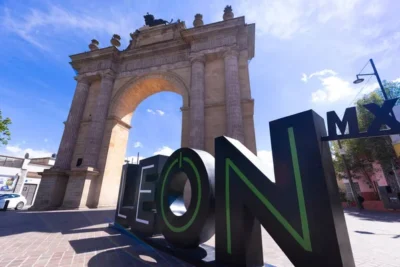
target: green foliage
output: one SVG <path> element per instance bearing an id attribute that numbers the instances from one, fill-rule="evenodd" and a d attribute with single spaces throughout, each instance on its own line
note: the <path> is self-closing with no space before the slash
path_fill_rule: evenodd
<path id="1" fill-rule="evenodd" d="M 371 94 L 367 95 L 360 99 L 356 101 L 357 114 L 360 131 L 366 131 L 373 120 L 374 119 L 374 115 L 366 109 L 363 105 L 371 103 L 375 103 L 381 106 L 383 102 L 383 98 L 376 92 L 372 92 Z"/>
<path id="2" fill-rule="evenodd" d="M 382 137 L 374 137 L 370 138 L 358 139 L 354 140 L 353 143 L 358 143 L 359 148 L 360 152 L 364 153 L 367 157 L 371 159 L 377 160 L 384 166 L 389 165 L 392 159 L 396 158 L 396 156 L 389 136 L 384 136 Z M 374 115 L 364 108 L 363 105 L 370 103 L 375 103 L 382 106 L 383 100 L 384 99 L 375 92 L 358 100 L 356 105 L 357 109 L 359 126 L 361 131 L 366 131 L 374 119 Z"/>
<path id="3" fill-rule="evenodd" d="M 8 118 L 3 119 L 2 116 L 1 109 L 0 111 L 0 144 L 6 145 L 10 139 L 11 134 L 8 127 L 11 123 L 11 120 Z"/>
<path id="4" fill-rule="evenodd" d="M 384 136 L 382 137 L 377 137 L 354 139 L 345 140 L 341 141 L 342 145 L 346 152 L 345 159 L 348 167 L 352 174 L 353 178 L 357 179 L 361 177 L 365 177 L 371 181 L 371 176 L 374 172 L 371 162 L 377 161 L 381 164 L 385 171 L 389 171 L 391 167 L 391 162 L 395 160 L 396 156 L 389 136 Z M 360 132 L 367 131 L 375 116 L 362 106 L 369 103 L 375 103 L 382 106 L 383 101 L 383 97 L 381 92 L 377 90 L 363 97 L 356 102 L 357 114 Z M 334 158 L 334 166 L 340 180 L 346 176 L 346 172 L 344 163 L 342 157 L 339 153 L 339 149 L 338 145 L 335 141 L 332 146 Z M 383 81 L 383 83 L 389 98 L 400 97 L 400 83 L 390 82 Z"/>
<path id="5" fill-rule="evenodd" d="M 389 99 L 398 98 L 400 97 L 400 82 L 392 82 L 384 80 L 382 83 L 386 93 Z M 380 89 L 376 89 L 375 91 L 383 100 L 383 95 Z M 398 101 L 397 105 L 399 105 L 400 104 Z"/>

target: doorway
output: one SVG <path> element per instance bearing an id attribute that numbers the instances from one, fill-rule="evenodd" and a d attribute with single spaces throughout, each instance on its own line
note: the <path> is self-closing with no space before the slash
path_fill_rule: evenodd
<path id="1" fill-rule="evenodd" d="M 36 184 L 24 184 L 22 192 L 22 195 L 26 198 L 27 202 L 26 205 L 32 205 L 32 204 L 36 190 L 37 186 Z"/>

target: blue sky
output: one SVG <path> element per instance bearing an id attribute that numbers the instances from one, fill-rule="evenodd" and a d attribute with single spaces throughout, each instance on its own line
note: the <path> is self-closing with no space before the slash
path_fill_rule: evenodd
<path id="1" fill-rule="evenodd" d="M 335 110 L 340 114 L 352 103 L 355 97 L 371 91 L 377 87 L 374 77 L 367 83 L 352 85 L 355 76 L 370 58 L 374 59 L 382 79 L 391 80 L 399 79 L 400 21 L 398 17 L 400 2 L 385 0 L 310 0 L 194 1 L 102 1 L 17 1 L 7 0 L 0 3 L 0 32 L 2 47 L 0 51 L 0 108 L 4 115 L 12 119 L 12 139 L 8 146 L 0 148 L 0 154 L 16 155 L 20 156 L 27 152 L 34 156 L 42 156 L 57 152 L 63 129 L 75 87 L 74 72 L 69 64 L 69 55 L 87 51 L 91 39 L 95 38 L 100 41 L 100 47 L 108 47 L 111 36 L 116 33 L 122 37 L 122 50 L 126 47 L 130 38 L 129 34 L 144 24 L 143 15 L 148 12 L 165 19 L 180 19 L 186 22 L 186 27 L 191 27 L 195 13 L 202 13 L 205 24 L 222 20 L 223 8 L 228 4 L 232 5 L 235 16 L 246 16 L 247 23 L 256 23 L 256 55 L 250 64 L 250 75 L 252 95 L 255 100 L 255 119 L 258 154 L 268 170 L 272 168 L 269 134 L 269 121 L 312 108 L 324 118 L 327 111 Z M 161 93 L 152 96 L 141 103 L 132 120 L 132 127 L 126 156 L 135 156 L 138 152 L 145 157 L 158 153 L 169 153 L 180 146 L 181 114 L 179 109 L 182 105 L 181 97 L 173 93 Z M 371 71 L 368 65 L 363 72 Z"/>

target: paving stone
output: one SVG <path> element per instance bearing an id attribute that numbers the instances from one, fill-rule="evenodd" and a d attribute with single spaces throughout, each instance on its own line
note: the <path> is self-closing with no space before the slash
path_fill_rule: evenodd
<path id="1" fill-rule="evenodd" d="M 159 266 L 191 266 L 167 254 L 151 249 L 112 229 L 106 228 L 114 216 L 114 211 L 95 210 L 90 211 L 28 212 L 0 212 L 0 267 L 27 266 L 143 266 L 155 264 Z M 355 259 L 356 267 L 396 267 L 400 266 L 400 213 L 387 213 L 366 211 L 360 212 L 349 209 L 344 212 Z M 262 231 L 265 266 L 276 267 L 294 266 L 291 263 L 265 230 Z M 12 255 L 7 251 L 16 247 L 20 252 Z M 215 239 L 211 239 L 207 244 L 213 247 Z M 68 223 L 63 222 L 68 219 Z"/>

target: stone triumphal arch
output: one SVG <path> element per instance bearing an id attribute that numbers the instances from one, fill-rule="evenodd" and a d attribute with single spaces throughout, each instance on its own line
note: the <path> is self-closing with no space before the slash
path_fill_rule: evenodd
<path id="1" fill-rule="evenodd" d="M 112 46 L 100 49 L 95 39 L 89 46 L 91 51 L 71 56 L 71 64 L 77 73 L 77 84 L 54 167 L 44 172 L 36 200 L 33 209 L 46 209 L 115 206 L 117 201 L 120 180 L 130 128 L 140 131 L 130 124 L 135 109 L 145 98 L 162 91 L 171 91 L 182 95 L 182 130 L 181 145 L 204 150 L 214 154 L 214 138 L 223 135 L 232 137 L 242 142 L 256 154 L 255 134 L 253 116 L 254 102 L 251 97 L 248 67 L 248 62 L 254 55 L 255 24 L 245 24 L 245 17 L 234 18 L 232 13 L 224 13 L 224 21 L 203 25 L 201 14 L 196 15 L 193 28 L 187 29 L 184 22 L 142 27 L 131 34 L 130 45 L 124 50 L 118 50 L 120 37 L 115 34 L 111 40 Z"/>

